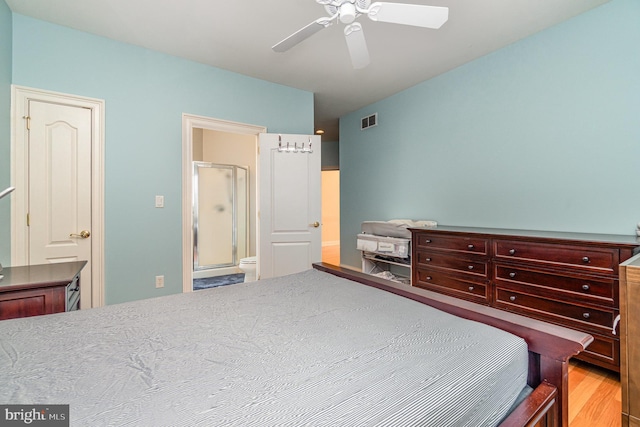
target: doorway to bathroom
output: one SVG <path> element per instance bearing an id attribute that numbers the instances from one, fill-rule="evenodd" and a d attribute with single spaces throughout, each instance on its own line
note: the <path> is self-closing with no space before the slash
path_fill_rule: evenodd
<path id="1" fill-rule="evenodd" d="M 251 257 L 257 254 L 258 227 L 257 222 L 257 179 L 258 135 L 267 131 L 265 127 L 233 122 L 206 117 L 183 114 L 182 156 L 183 160 L 182 212 L 183 222 L 182 232 L 183 240 L 183 293 L 211 286 L 212 281 L 224 284 L 245 280 L 239 266 L 245 251 Z M 232 179 L 226 185 L 235 185 L 234 189 L 226 187 L 226 198 L 236 197 L 236 213 L 233 213 L 234 202 L 224 206 L 217 206 L 221 200 L 202 201 L 211 210 L 227 216 L 227 225 L 235 221 L 236 228 L 229 227 L 224 231 L 216 230 L 226 234 L 226 244 L 221 247 L 220 254 L 202 253 L 203 245 L 196 246 L 194 220 L 198 220 L 194 206 L 195 169 L 194 162 L 209 163 L 213 165 L 221 165 L 224 172 L 208 172 L 219 176 L 207 177 L 207 180 L 226 180 L 225 174 L 229 173 Z M 246 170 L 246 209 L 238 206 L 243 186 L 237 181 L 241 174 L 242 170 Z M 234 265 L 230 265 L 229 258 L 233 259 L 234 245 L 238 245 L 239 240 L 241 245 L 246 242 L 244 249 L 236 246 Z M 246 221 L 239 216 L 241 212 L 246 213 Z M 236 174 L 236 183 L 232 184 L 234 169 Z M 200 230 L 200 241 L 204 238 Z"/>
<path id="2" fill-rule="evenodd" d="M 256 243 L 255 204 L 249 202 L 255 200 L 256 188 L 256 136 L 201 128 L 192 128 L 192 144 L 193 176 L 192 180 L 193 198 L 193 290 L 233 284 L 245 281 L 245 269 L 241 269 L 248 258 L 256 254 Z"/>
<path id="3" fill-rule="evenodd" d="M 196 129 L 202 129 L 204 142 L 207 131 L 227 133 L 231 136 L 246 137 L 251 143 L 255 165 L 249 163 L 249 177 L 250 193 L 249 246 L 250 256 L 240 260 L 238 267 L 249 279 L 253 275 L 256 280 L 285 275 L 311 268 L 312 264 L 321 261 L 321 144 L 320 136 L 304 134 L 268 134 L 265 127 L 227 121 L 183 113 L 182 160 L 183 276 L 183 292 L 193 292 L 194 257 L 193 228 L 193 161 L 197 156 L 198 144 L 194 142 L 198 137 Z M 248 159 L 239 163 L 235 160 L 224 160 L 222 164 L 231 165 L 241 165 L 248 163 Z M 237 144 L 232 144 L 232 154 L 237 154 Z M 206 143 L 203 142 L 203 157 Z M 221 162 L 217 159 L 210 162 Z"/>

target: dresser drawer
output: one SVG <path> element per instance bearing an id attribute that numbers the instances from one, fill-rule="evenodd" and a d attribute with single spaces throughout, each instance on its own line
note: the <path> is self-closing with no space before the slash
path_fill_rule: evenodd
<path id="1" fill-rule="evenodd" d="M 615 371 L 619 372 L 620 356 L 620 343 L 619 339 L 609 336 L 605 336 L 594 333 L 592 333 L 594 340 L 585 350 L 577 356 L 578 359 L 604 366 Z"/>
<path id="2" fill-rule="evenodd" d="M 515 261 L 544 265 L 553 268 L 569 268 L 596 273 L 612 275 L 617 275 L 617 268 L 619 261 L 618 249 L 595 248 L 584 246 L 547 243 L 538 243 L 502 240 L 494 240 L 494 252 L 496 260 Z"/>
<path id="3" fill-rule="evenodd" d="M 482 259 L 476 260 L 470 259 L 466 259 L 437 252 L 417 251 L 417 263 L 428 268 L 434 268 L 467 274 L 484 278 L 488 278 L 488 263 Z"/>
<path id="4" fill-rule="evenodd" d="M 620 371 L 620 338 L 611 332 L 615 317 L 620 311 L 621 296 L 618 270 L 621 263 L 640 251 L 640 240 L 634 236 L 527 230 L 518 230 L 438 225 L 433 228 L 412 228 L 412 273 L 413 285 L 452 296 L 483 303 L 495 308 L 560 325 L 591 334 L 595 341 L 578 358 L 612 370 Z M 485 295 L 475 296 L 476 286 L 484 286 Z"/>
<path id="5" fill-rule="evenodd" d="M 477 279 L 467 279 L 450 275 L 446 273 L 430 269 L 418 268 L 416 272 L 416 279 L 412 286 L 414 286 L 439 292 L 480 303 L 488 303 L 488 287 L 486 281 L 477 281 Z"/>
<path id="6" fill-rule="evenodd" d="M 575 329 L 596 331 L 606 335 L 611 335 L 613 324 L 618 311 L 614 309 L 596 308 L 572 304 L 565 301 L 559 301 L 530 294 L 523 290 L 508 289 L 495 285 L 495 306 L 510 311 L 525 313 L 530 316 L 560 324 Z"/>
<path id="7" fill-rule="evenodd" d="M 473 237 L 462 237 L 442 236 L 437 234 L 419 233 L 417 236 L 416 246 L 429 250 L 438 250 L 478 255 L 487 255 L 489 246 L 488 239 L 477 238 Z"/>
<path id="8" fill-rule="evenodd" d="M 558 275 L 533 269 L 514 267 L 508 265 L 496 264 L 494 268 L 494 275 L 496 283 L 505 285 L 508 287 L 513 284 L 524 284 L 534 287 L 536 292 L 563 300 L 584 302 L 599 305 L 614 307 L 618 306 L 618 280 L 614 278 L 600 278 L 586 275 L 574 274 L 568 274 Z"/>

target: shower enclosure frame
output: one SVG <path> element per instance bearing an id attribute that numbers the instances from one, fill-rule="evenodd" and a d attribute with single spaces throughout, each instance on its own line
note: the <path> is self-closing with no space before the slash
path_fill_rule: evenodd
<path id="1" fill-rule="evenodd" d="M 232 165 L 201 161 L 193 161 L 193 193 L 192 197 L 193 251 L 193 272 L 199 271 L 220 269 L 238 266 L 240 259 L 244 257 L 248 256 L 250 239 L 249 232 L 249 166 Z M 200 232 L 199 209 L 199 189 L 200 185 L 199 172 L 199 168 L 225 169 L 231 171 L 232 193 L 232 258 L 230 262 L 212 264 L 200 265 L 199 236 Z M 242 189 L 244 196 L 243 202 L 245 206 L 244 213 L 244 221 L 239 221 L 238 217 L 239 189 Z M 238 226 L 244 226 L 244 254 L 238 255 L 239 237 Z M 244 172 L 244 185 L 239 184 L 238 170 Z"/>

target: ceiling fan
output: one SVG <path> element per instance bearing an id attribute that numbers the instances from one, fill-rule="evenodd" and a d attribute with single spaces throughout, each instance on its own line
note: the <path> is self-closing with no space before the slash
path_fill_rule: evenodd
<path id="1" fill-rule="evenodd" d="M 361 24 L 354 21 L 361 15 L 367 15 L 371 20 L 376 21 L 401 24 L 436 29 L 440 28 L 448 19 L 448 8 L 444 7 L 410 4 L 383 2 L 377 2 L 371 3 L 371 0 L 315 0 L 319 4 L 324 5 L 325 9 L 330 16 L 317 19 L 286 38 L 272 47 L 275 52 L 285 52 L 319 31 L 329 26 L 335 21 L 339 21 L 345 24 L 344 32 L 347 45 L 354 68 L 358 69 L 366 67 L 370 61 L 369 55 Z"/>

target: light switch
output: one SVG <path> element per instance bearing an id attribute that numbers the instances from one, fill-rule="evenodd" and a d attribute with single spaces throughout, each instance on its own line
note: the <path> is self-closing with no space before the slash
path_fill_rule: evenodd
<path id="1" fill-rule="evenodd" d="M 156 195 L 155 198 L 155 207 L 158 208 L 163 208 L 164 206 L 164 196 L 160 195 Z"/>

